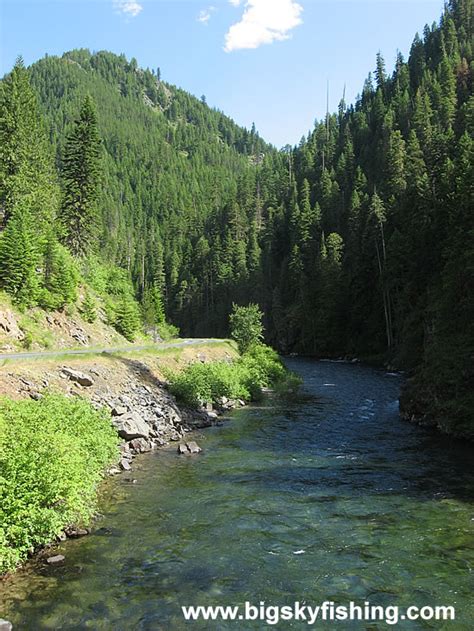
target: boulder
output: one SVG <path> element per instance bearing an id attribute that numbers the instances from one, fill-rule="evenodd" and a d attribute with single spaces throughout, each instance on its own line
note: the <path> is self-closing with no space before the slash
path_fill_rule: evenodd
<path id="1" fill-rule="evenodd" d="M 191 441 L 186 443 L 186 446 L 189 452 L 192 454 L 200 453 L 202 450 L 199 446 L 195 441 Z"/>
<path id="2" fill-rule="evenodd" d="M 13 627 L 12 623 L 4 619 L 0 619 L 0 631 L 12 631 Z"/>
<path id="3" fill-rule="evenodd" d="M 54 556 L 46 558 L 46 562 L 51 565 L 59 564 L 65 561 L 65 557 L 62 555 L 59 554 Z"/>
<path id="4" fill-rule="evenodd" d="M 149 438 L 150 428 L 140 415 L 135 412 L 130 412 L 132 413 L 114 417 L 112 422 L 118 432 L 119 436 L 127 440 L 131 440 L 139 438 Z"/>
<path id="5" fill-rule="evenodd" d="M 188 450 L 186 444 L 181 444 L 178 446 L 178 450 L 177 450 L 180 455 L 183 455 L 188 453 Z"/>
<path id="6" fill-rule="evenodd" d="M 67 368 L 62 368 L 62 374 L 72 381 L 82 386 L 88 387 L 92 386 L 94 382 L 92 377 L 82 372 Z"/>
<path id="7" fill-rule="evenodd" d="M 120 465 L 123 470 L 125 471 L 129 471 L 131 468 L 131 466 L 129 460 L 125 458 L 122 458 L 121 462 L 120 460 Z"/>
<path id="8" fill-rule="evenodd" d="M 70 538 L 79 538 L 88 535 L 90 531 L 88 529 L 75 527 L 68 527 L 70 528 L 66 529 L 65 534 Z"/>
<path id="9" fill-rule="evenodd" d="M 136 438 L 130 441 L 130 446 L 132 450 L 136 453 L 144 453 L 149 451 L 153 448 L 152 447 L 148 441 L 146 439 L 142 438 Z"/>
<path id="10" fill-rule="evenodd" d="M 126 414 L 128 410 L 127 409 L 127 408 L 123 406 L 117 405 L 112 410 L 112 416 L 122 416 Z"/>

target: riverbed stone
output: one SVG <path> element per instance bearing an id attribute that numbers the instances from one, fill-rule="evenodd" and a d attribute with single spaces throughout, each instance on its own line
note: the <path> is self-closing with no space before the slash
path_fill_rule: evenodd
<path id="1" fill-rule="evenodd" d="M 13 627 L 12 623 L 4 619 L 0 619 L 0 631 L 12 631 Z"/>
<path id="2" fill-rule="evenodd" d="M 46 562 L 51 565 L 59 564 L 64 562 L 66 560 L 65 559 L 64 555 L 59 554 L 54 556 L 46 558 Z"/>
<path id="3" fill-rule="evenodd" d="M 121 462 L 120 460 L 120 464 L 121 468 L 125 471 L 129 471 L 131 469 L 131 465 L 128 458 L 122 458 Z"/>
<path id="4" fill-rule="evenodd" d="M 140 415 L 135 412 L 131 412 L 131 413 L 113 418 L 112 422 L 118 432 L 119 436 L 127 440 L 131 440 L 139 438 L 149 438 L 150 428 Z"/>
<path id="5" fill-rule="evenodd" d="M 178 450 L 177 450 L 180 455 L 183 455 L 188 453 L 188 450 L 186 444 L 181 444 L 178 446 Z"/>
<path id="6" fill-rule="evenodd" d="M 130 446 L 132 450 L 136 453 L 144 453 L 149 451 L 152 449 L 152 445 L 145 438 L 141 437 L 142 438 L 136 438 L 130 441 Z"/>
<path id="7" fill-rule="evenodd" d="M 186 446 L 189 452 L 193 454 L 196 454 L 201 452 L 202 450 L 200 446 L 194 441 L 190 441 L 186 443 Z"/>
<path id="8" fill-rule="evenodd" d="M 90 531 L 89 530 L 85 528 L 81 528 L 72 526 L 72 527 L 67 528 L 65 532 L 68 538 L 79 538 L 88 535 Z"/>

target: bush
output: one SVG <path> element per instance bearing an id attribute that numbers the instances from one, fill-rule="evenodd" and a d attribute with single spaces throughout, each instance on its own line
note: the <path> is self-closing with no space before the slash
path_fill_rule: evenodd
<path id="1" fill-rule="evenodd" d="M 257 304 L 250 304 L 247 306 L 239 306 L 234 303 L 232 312 L 230 316 L 231 336 L 237 343 L 240 353 L 244 354 L 253 346 L 260 344 L 263 339 L 263 327 L 262 322 L 263 314 Z"/>
<path id="2" fill-rule="evenodd" d="M 54 539 L 67 525 L 87 523 L 94 513 L 97 486 L 105 469 L 118 459 L 118 444 L 117 435 L 106 412 L 97 411 L 86 401 L 79 399 L 70 399 L 57 395 L 49 395 L 38 401 L 14 401 L 3 399 L 0 406 L 0 574 L 13 569 L 27 557 L 28 553 Z"/>
<path id="3" fill-rule="evenodd" d="M 115 318 L 114 325 L 118 332 L 122 334 L 126 339 L 132 342 L 135 338 L 135 336 L 141 327 L 141 321 L 138 303 L 132 298 L 125 296 L 116 304 Z"/>
<path id="4" fill-rule="evenodd" d="M 46 243 L 44 255 L 44 275 L 38 297 L 37 301 L 39 306 L 47 310 L 56 310 L 63 309 L 66 305 L 75 303 L 77 296 L 76 290 L 78 282 L 79 276 L 75 263 L 67 249 L 58 243 L 54 235 L 49 235 Z"/>
<path id="5" fill-rule="evenodd" d="M 95 322 L 97 318 L 97 313 L 94 299 L 93 298 L 90 293 L 86 290 L 82 304 L 80 310 L 83 318 L 87 323 L 91 324 Z"/>
<path id="6" fill-rule="evenodd" d="M 256 400 L 261 394 L 262 388 L 273 386 L 285 380 L 288 374 L 275 351 L 265 345 L 259 344 L 251 347 L 244 355 L 234 362 L 215 362 L 204 364 L 192 364 L 179 373 L 172 373 L 167 375 L 170 382 L 170 390 L 183 404 L 193 407 L 198 407 L 206 402 L 216 402 L 223 397 L 233 399 Z"/>

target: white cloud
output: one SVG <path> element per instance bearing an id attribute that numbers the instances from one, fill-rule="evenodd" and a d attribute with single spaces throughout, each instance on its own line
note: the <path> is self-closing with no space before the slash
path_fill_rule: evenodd
<path id="1" fill-rule="evenodd" d="M 135 0 L 114 0 L 113 4 L 117 12 L 121 13 L 127 16 L 135 17 L 143 10 L 143 6 Z"/>
<path id="2" fill-rule="evenodd" d="M 226 35 L 224 50 L 230 52 L 241 49 L 254 49 L 264 44 L 285 40 L 290 37 L 289 32 L 302 23 L 301 14 L 303 10 L 302 6 L 294 0 L 246 0 L 244 12 L 240 21 L 232 25 Z M 233 5 L 238 6 L 240 0 L 229 0 Z"/>
<path id="3" fill-rule="evenodd" d="M 196 20 L 205 25 L 207 25 L 211 17 L 212 13 L 216 11 L 216 7 L 212 6 L 209 6 L 208 8 L 201 10 Z"/>
<path id="4" fill-rule="evenodd" d="M 237 7 L 241 4 L 241 0 L 229 0 L 230 4 L 231 4 L 236 7 Z"/>

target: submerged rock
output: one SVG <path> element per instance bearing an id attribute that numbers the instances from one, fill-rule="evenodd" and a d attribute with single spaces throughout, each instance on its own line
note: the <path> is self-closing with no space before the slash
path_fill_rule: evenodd
<path id="1" fill-rule="evenodd" d="M 190 441 L 185 443 L 181 443 L 178 447 L 178 453 L 182 455 L 185 454 L 196 454 L 201 452 L 202 450 L 199 446 L 195 441 Z"/>
<path id="2" fill-rule="evenodd" d="M 193 454 L 196 453 L 200 453 L 202 450 L 199 446 L 195 441 L 191 441 L 186 443 L 187 448 L 189 452 Z"/>
<path id="3" fill-rule="evenodd" d="M 71 527 L 65 531 L 66 536 L 70 538 L 79 538 L 85 536 L 87 536 L 90 532 L 89 530 L 85 528 Z"/>
<path id="4" fill-rule="evenodd" d="M 46 561 L 48 564 L 53 565 L 58 564 L 64 562 L 65 558 L 64 555 L 59 555 L 61 554 L 50 557 L 47 558 Z"/>

